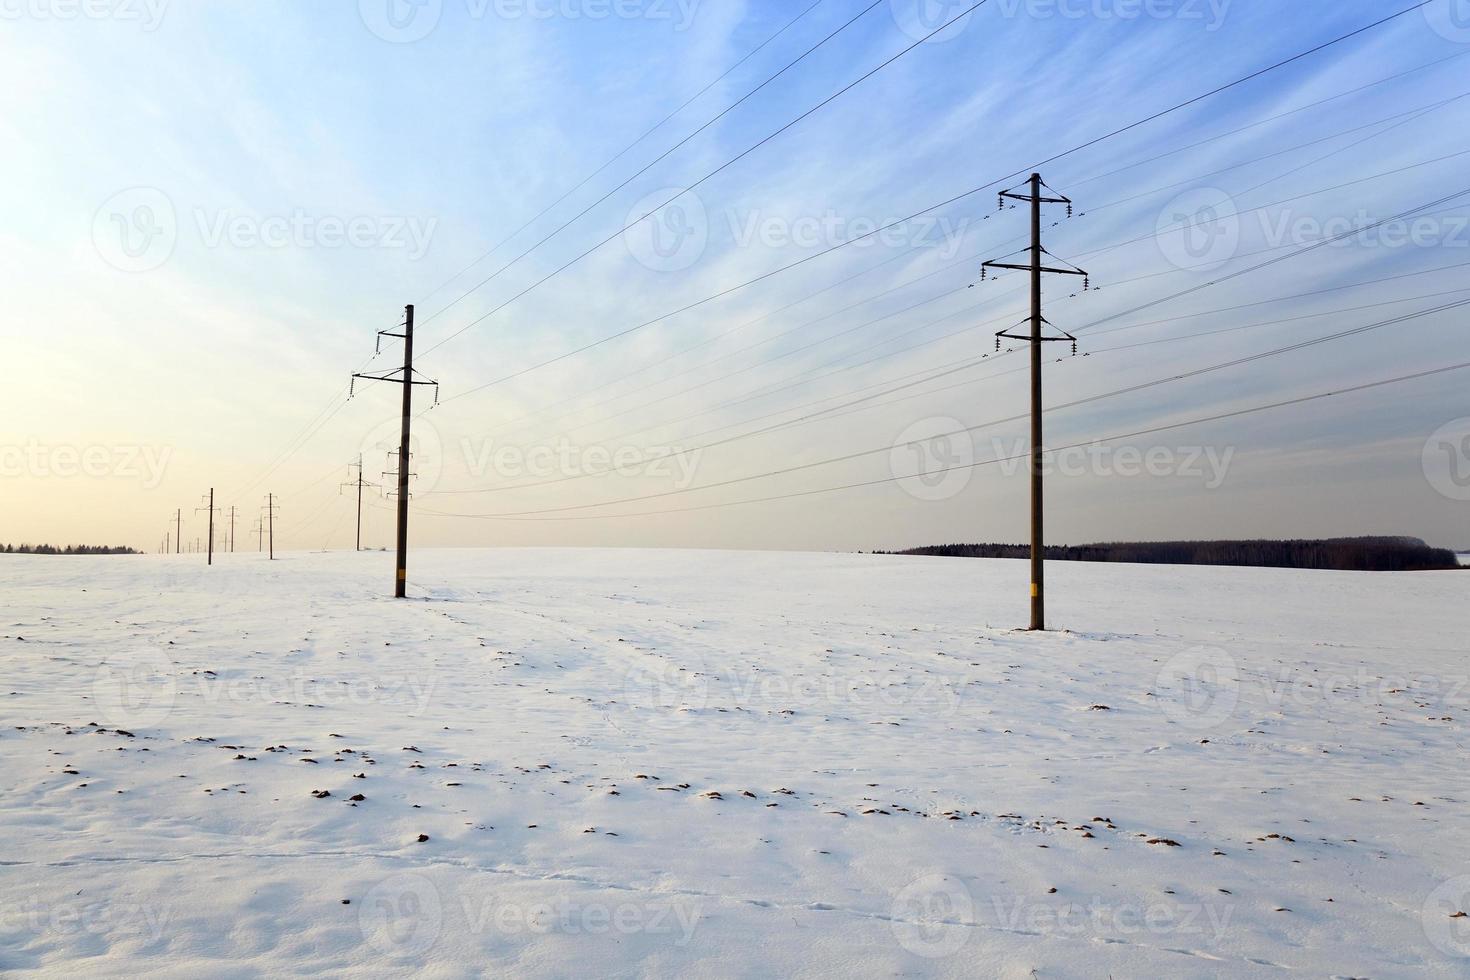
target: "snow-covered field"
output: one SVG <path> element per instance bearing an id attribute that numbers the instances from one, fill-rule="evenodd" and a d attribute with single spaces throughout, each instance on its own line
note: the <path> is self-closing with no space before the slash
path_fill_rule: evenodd
<path id="1" fill-rule="evenodd" d="M 1470 768 L 1467 762 L 1470 576 L 1051 564 L 1051 634 L 1010 632 L 1026 615 L 1022 563 L 845 555 L 508 549 L 413 554 L 411 601 L 390 600 L 391 555 L 231 555 L 209 570 L 195 557 L 0 559 L 0 973 L 68 976 L 479 975 L 587 976 L 1465 976 L 1470 967 Z"/>

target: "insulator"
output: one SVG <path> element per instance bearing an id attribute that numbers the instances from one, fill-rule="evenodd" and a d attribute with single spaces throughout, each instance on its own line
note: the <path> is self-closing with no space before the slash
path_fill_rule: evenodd
<path id="1" fill-rule="evenodd" d="M 999 352 L 1001 348 L 1001 340 L 998 336 L 996 339 L 996 352 Z"/>
<path id="2" fill-rule="evenodd" d="M 355 393 L 355 378 L 350 380 L 349 389 L 349 399 L 351 399 Z"/>
<path id="3" fill-rule="evenodd" d="M 980 279 L 982 282 L 987 280 L 988 274 L 988 269 L 982 267 L 981 275 Z"/>
<path id="4" fill-rule="evenodd" d="M 1068 203 L 1067 208 L 1067 216 L 1069 219 L 1073 217 L 1073 205 L 1070 203 Z"/>
<path id="5" fill-rule="evenodd" d="M 997 210 L 1000 211 L 1005 209 L 1005 202 L 1003 194 L 999 194 L 997 200 L 998 205 Z"/>
<path id="6" fill-rule="evenodd" d="M 1084 291 L 1090 290 L 1090 277 L 1085 275 L 1084 280 Z"/>
<path id="7" fill-rule="evenodd" d="M 1072 356 L 1076 357 L 1078 352 L 1078 348 L 1077 341 L 1074 339 L 1072 342 Z"/>

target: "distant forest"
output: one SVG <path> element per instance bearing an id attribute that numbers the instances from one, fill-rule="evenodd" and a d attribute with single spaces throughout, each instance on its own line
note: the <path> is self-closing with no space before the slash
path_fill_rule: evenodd
<path id="1" fill-rule="evenodd" d="M 71 545 L 60 547 L 46 544 L 36 545 L 24 544 L 20 545 L 0 544 L 0 553 L 7 554 L 75 555 L 94 555 L 139 554 L 141 553 L 129 547 Z"/>
<path id="2" fill-rule="evenodd" d="M 1265 540 L 1102 543 L 1076 546 L 1050 546 L 1045 549 L 1047 560 L 1157 564 L 1218 565 L 1364 571 L 1406 571 L 1451 569 L 1461 567 L 1452 550 L 1432 548 L 1420 539 L 1403 537 L 1360 537 L 1317 540 Z M 874 554 L 980 558 L 1029 558 L 1028 545 L 953 544 Z"/>

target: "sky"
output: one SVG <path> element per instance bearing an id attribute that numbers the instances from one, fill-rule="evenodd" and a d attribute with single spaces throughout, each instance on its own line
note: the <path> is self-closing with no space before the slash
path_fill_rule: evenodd
<path id="1" fill-rule="evenodd" d="M 1045 348 L 1048 541 L 1403 534 L 1470 550 L 1470 371 L 1462 370 L 1470 292 L 1470 1 L 1440 0 L 1231 87 L 1218 90 L 1413 4 L 1252 0 L 992 0 L 965 14 L 973 0 L 352 0 L 191 5 L 168 0 L 0 0 L 1 332 L 9 370 L 0 397 L 1 542 L 111 543 L 158 551 L 179 520 L 186 546 L 206 534 L 208 492 L 246 551 L 270 493 L 279 550 L 353 547 L 359 457 L 366 483 L 390 485 L 402 386 L 349 378 L 401 368 L 404 307 L 415 306 L 416 377 L 415 398 L 411 536 L 415 546 L 577 545 L 868 550 L 1026 538 L 1029 377 L 1021 344 L 994 336 L 1029 315 L 1026 275 L 980 276 L 982 260 L 1025 261 L 1029 204 L 998 211 L 997 195 L 1038 170 L 1055 197 L 1042 222 L 1049 263 L 1089 273 L 1045 277 L 1048 330 L 1077 337 Z M 363 545 L 391 547 L 394 499 L 364 490 Z"/>

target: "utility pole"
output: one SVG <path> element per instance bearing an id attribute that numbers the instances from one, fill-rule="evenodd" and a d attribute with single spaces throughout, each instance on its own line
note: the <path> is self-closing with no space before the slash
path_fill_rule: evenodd
<path id="1" fill-rule="evenodd" d="M 1044 530 L 1043 455 L 1042 343 L 1052 341 L 1071 341 L 1076 353 L 1076 339 L 1069 334 L 1054 337 L 1043 335 L 1043 324 L 1049 325 L 1042 314 L 1042 277 L 1044 272 L 1084 277 L 1084 290 L 1090 287 L 1090 279 L 1085 271 L 1075 267 L 1061 268 L 1044 264 L 1044 258 L 1056 259 L 1042 245 L 1042 204 L 1067 204 L 1069 218 L 1072 213 L 1072 201 L 1047 187 L 1038 173 L 1032 173 L 1023 192 L 1016 189 L 1000 192 L 1000 206 L 1004 208 L 1006 199 L 1028 202 L 1031 206 L 1031 241 L 1029 262 L 1022 264 L 991 260 L 982 264 L 982 280 L 992 268 L 1030 272 L 1031 282 L 1031 310 L 1029 335 L 1019 335 L 1004 331 L 997 333 L 997 350 L 1002 338 L 1029 341 L 1031 372 L 1031 494 L 1030 505 L 1031 527 L 1031 604 L 1030 631 L 1045 631 Z M 1051 196 L 1043 196 L 1043 190 L 1050 192 Z"/>
<path id="2" fill-rule="evenodd" d="M 378 484 L 365 483 L 363 479 L 363 468 L 362 455 L 360 454 L 356 464 L 349 464 L 349 467 L 355 466 L 357 471 L 357 480 L 339 485 L 339 496 L 342 489 L 355 486 L 357 494 L 356 550 L 361 552 L 362 490 L 364 486 L 372 487 L 376 489 L 382 489 Z"/>
<path id="3" fill-rule="evenodd" d="M 431 380 L 415 380 L 413 362 L 414 306 L 410 304 L 405 309 L 405 319 L 402 325 L 403 332 L 378 331 L 378 349 L 381 350 L 381 338 L 385 336 L 401 338 L 404 343 L 404 362 L 402 369 L 382 375 L 353 374 L 353 385 L 348 391 L 351 398 L 356 379 L 396 382 L 402 385 L 402 401 L 397 489 L 398 493 L 397 512 L 395 598 L 406 598 L 406 565 L 408 538 L 409 494 L 408 490 L 412 405 L 412 387 L 417 384 L 432 385 L 435 389 L 435 405 L 438 401 L 438 383 Z"/>
<path id="4" fill-rule="evenodd" d="M 182 541 L 181 532 L 181 508 L 176 509 L 176 521 L 174 541 L 175 545 L 175 551 L 176 555 L 181 553 L 181 545 Z"/>
<path id="5" fill-rule="evenodd" d="M 230 509 L 229 542 L 229 550 L 232 555 L 235 549 L 235 533 L 236 507 L 232 505 Z"/>
<path id="6" fill-rule="evenodd" d="M 267 528 L 266 532 L 266 536 L 269 543 L 269 560 L 274 560 L 273 517 L 279 506 L 274 500 L 273 494 L 267 494 L 267 503 L 263 509 L 265 514 L 265 519 Z"/>
<path id="7" fill-rule="evenodd" d="M 208 555 L 207 564 L 212 566 L 212 560 L 215 542 L 215 535 L 214 518 L 216 511 L 214 504 L 214 489 L 210 488 L 207 497 L 207 508 L 196 508 L 196 514 L 199 510 L 207 509 L 208 515 Z"/>
<path id="8" fill-rule="evenodd" d="M 252 530 L 256 531 L 258 538 L 258 543 L 257 552 L 263 551 L 263 544 L 264 524 L 261 518 L 257 518 L 254 523 Z"/>

